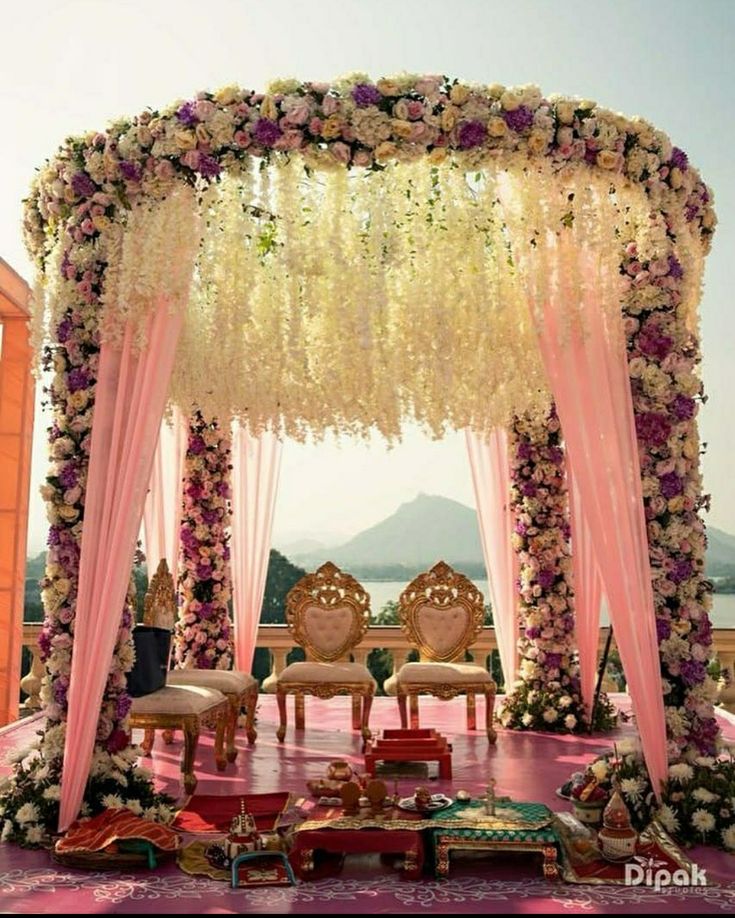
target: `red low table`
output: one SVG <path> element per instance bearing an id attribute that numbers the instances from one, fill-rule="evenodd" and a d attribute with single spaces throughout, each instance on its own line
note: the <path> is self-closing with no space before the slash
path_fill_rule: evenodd
<path id="1" fill-rule="evenodd" d="M 324 875 L 324 865 L 318 865 L 315 855 L 318 851 L 336 854 L 360 854 L 371 853 L 404 855 L 404 862 L 402 874 L 405 879 L 417 879 L 421 876 L 424 860 L 424 843 L 421 829 L 411 829 L 411 822 L 421 822 L 421 817 L 392 808 L 386 808 L 383 814 L 376 818 L 366 815 L 346 817 L 340 807 L 315 807 L 311 812 L 308 820 L 295 828 L 290 856 L 291 863 L 297 875 L 302 879 L 316 879 Z"/>
<path id="2" fill-rule="evenodd" d="M 382 737 L 370 742 L 365 753 L 365 768 L 368 775 L 375 776 L 376 763 L 391 761 L 410 762 L 421 761 L 426 762 L 437 761 L 439 765 L 439 774 L 442 779 L 452 779 L 451 748 L 446 738 L 433 729 L 385 729 Z"/>

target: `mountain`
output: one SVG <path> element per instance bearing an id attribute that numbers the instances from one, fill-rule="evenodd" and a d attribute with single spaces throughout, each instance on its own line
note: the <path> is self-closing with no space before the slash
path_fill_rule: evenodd
<path id="1" fill-rule="evenodd" d="M 707 574 L 714 577 L 725 576 L 735 576 L 735 536 L 710 526 L 707 529 L 708 545 L 706 563 Z"/>
<path id="2" fill-rule="evenodd" d="M 278 546 L 278 550 L 286 557 L 294 557 L 312 555 L 317 554 L 327 547 L 325 543 L 318 539 L 304 537 L 306 538 L 297 539 Z"/>
<path id="3" fill-rule="evenodd" d="M 322 551 L 309 552 L 294 558 L 301 564 L 316 564 L 328 559 L 354 570 L 387 567 L 420 570 L 440 560 L 459 566 L 484 567 L 476 514 L 473 509 L 445 497 L 420 494 L 413 500 L 400 506 L 391 516 L 357 535 L 342 545 Z"/>

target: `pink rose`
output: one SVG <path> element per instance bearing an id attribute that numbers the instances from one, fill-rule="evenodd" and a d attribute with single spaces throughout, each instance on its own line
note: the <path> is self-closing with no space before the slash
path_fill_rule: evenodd
<path id="1" fill-rule="evenodd" d="M 197 169 L 199 165 L 201 155 L 198 150 L 190 150 L 180 157 L 180 161 L 183 165 L 188 167 L 193 170 Z"/>
<path id="2" fill-rule="evenodd" d="M 436 93 L 442 81 L 442 77 L 435 75 L 424 75 L 416 81 L 415 89 L 418 94 L 428 97 Z"/>
<path id="3" fill-rule="evenodd" d="M 322 120 L 317 117 L 313 117 L 309 122 L 309 126 L 308 126 L 310 133 L 316 135 L 320 135 L 322 128 Z"/>
<path id="4" fill-rule="evenodd" d="M 424 111 L 424 107 L 423 103 L 417 100 L 411 100 L 407 102 L 407 114 L 409 120 L 417 120 L 423 117 Z"/>
<path id="5" fill-rule="evenodd" d="M 330 151 L 333 157 L 338 161 L 346 165 L 350 162 L 351 154 L 350 148 L 347 144 L 340 142 L 336 142 L 330 146 Z"/>
<path id="6" fill-rule="evenodd" d="M 325 96 L 322 102 L 322 111 L 328 116 L 338 112 L 340 108 L 340 102 L 335 96 Z"/>
<path id="7" fill-rule="evenodd" d="M 158 179 L 162 181 L 167 181 L 173 178 L 174 172 L 173 164 L 168 160 L 160 160 L 155 168 L 155 174 Z"/>
<path id="8" fill-rule="evenodd" d="M 313 92 L 317 94 L 324 95 L 328 92 L 330 88 L 330 84 L 325 82 L 313 82 L 309 84 Z"/>
<path id="9" fill-rule="evenodd" d="M 295 150 L 301 147 L 304 139 L 302 131 L 294 129 L 286 131 L 281 137 L 275 145 L 277 149 L 284 150 Z"/>
<path id="10" fill-rule="evenodd" d="M 235 109 L 235 113 L 238 117 L 243 118 L 249 114 L 250 110 L 250 106 L 244 102 L 240 102 Z"/>
<path id="11" fill-rule="evenodd" d="M 216 109 L 215 103 L 207 100 L 200 100 L 195 103 L 194 110 L 197 117 L 200 121 L 205 121 L 212 116 Z"/>
<path id="12" fill-rule="evenodd" d="M 294 105 L 288 112 L 286 117 L 289 122 L 294 125 L 302 125 L 306 123 L 310 115 L 310 108 L 309 101 L 304 98 Z"/>
<path id="13" fill-rule="evenodd" d="M 411 124 L 411 128 L 408 140 L 413 143 L 427 143 L 431 138 L 434 130 L 428 126 L 425 122 L 418 121 Z"/>
<path id="14" fill-rule="evenodd" d="M 353 157 L 353 165 L 360 167 L 368 167 L 372 165 L 373 161 L 372 155 L 369 151 L 363 150 L 358 150 Z"/>

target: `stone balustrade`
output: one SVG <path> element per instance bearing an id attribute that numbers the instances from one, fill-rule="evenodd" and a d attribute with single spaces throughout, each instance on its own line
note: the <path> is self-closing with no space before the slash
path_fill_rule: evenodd
<path id="1" fill-rule="evenodd" d="M 354 653 L 354 659 L 364 665 L 371 651 L 378 649 L 386 651 L 391 658 L 394 675 L 407 660 L 412 649 L 399 626 L 375 626 L 369 628 L 360 646 Z M 25 667 L 20 686 L 25 696 L 21 712 L 27 715 L 41 709 L 40 691 L 44 668 L 38 651 L 38 638 L 41 627 L 40 623 L 25 623 L 23 630 L 23 647 L 29 649 L 31 657 L 30 668 Z M 735 714 L 735 629 L 713 629 L 714 651 L 720 667 L 720 684 L 719 703 L 729 711 Z M 262 684 L 262 691 L 273 693 L 279 673 L 285 668 L 288 655 L 296 646 L 286 625 L 260 625 L 258 632 L 257 647 L 269 649 L 271 658 L 271 671 Z M 493 628 L 485 628 L 472 648 L 473 660 L 487 665 L 490 654 L 498 649 Z M 602 686 L 607 690 L 618 690 L 617 684 L 608 676 Z M 600 654 L 603 651 L 608 629 L 600 628 Z"/>

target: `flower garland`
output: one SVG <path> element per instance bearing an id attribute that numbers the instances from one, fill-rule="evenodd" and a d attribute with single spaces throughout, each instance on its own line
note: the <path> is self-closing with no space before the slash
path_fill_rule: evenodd
<path id="1" fill-rule="evenodd" d="M 45 617 L 38 644 L 47 671 L 41 690 L 46 722 L 37 742 L 15 755 L 13 772 L 0 791 L 0 837 L 29 846 L 47 844 L 58 825 L 61 774 L 64 749 L 84 504 L 99 346 L 97 328 L 99 310 L 96 302 L 71 305 L 56 329 L 56 346 L 45 349 L 44 369 L 54 373 L 46 390 L 54 416 L 49 432 L 50 467 L 42 491 L 50 524 L 45 577 L 41 585 Z M 133 595 L 129 595 L 121 616 L 116 644 L 100 712 L 91 770 L 82 812 L 91 815 L 107 807 L 110 793 L 135 812 L 144 812 L 151 818 L 169 819 L 172 814 L 167 796 L 155 794 L 148 771 L 137 767 L 138 750 L 130 745 L 128 718 L 131 705 L 126 676 L 135 661 L 131 638 Z"/>
<path id="2" fill-rule="evenodd" d="M 709 499 L 703 492 L 699 461 L 700 452 L 696 418 L 703 395 L 702 383 L 697 371 L 701 358 L 697 333 L 683 289 L 685 269 L 676 256 L 670 230 L 663 221 L 655 221 L 646 239 L 628 243 L 622 267 L 629 284 L 623 306 L 628 336 L 628 356 L 638 440 L 662 676 L 662 685 L 671 757 L 700 755 L 709 756 L 715 752 L 718 729 L 713 705 L 718 689 L 706 670 L 711 654 L 711 586 L 704 573 L 706 544 L 705 525 L 698 512 L 708 506 Z M 680 168 L 688 168 L 682 153 L 679 158 Z"/>
<path id="3" fill-rule="evenodd" d="M 180 533 L 181 549 L 181 565 L 179 580 L 181 602 L 175 637 L 175 658 L 178 666 L 205 669 L 230 669 L 233 661 L 233 641 L 229 610 L 231 593 L 229 533 L 230 513 L 231 444 L 228 434 L 215 420 L 207 421 L 198 410 L 190 420 L 188 441 L 184 467 L 183 509 Z"/>
<path id="4" fill-rule="evenodd" d="M 638 744 L 628 741 L 617 744 L 616 752 L 602 756 L 590 765 L 590 770 L 602 789 L 610 795 L 613 787 L 613 778 L 617 777 L 623 797 L 630 810 L 634 826 L 641 830 L 655 817 L 671 835 L 685 845 L 711 844 L 735 852 L 735 761 L 731 753 L 714 756 L 696 756 L 690 761 L 680 761 L 669 765 L 668 778 L 662 790 L 662 804 L 656 805 L 648 774 Z"/>
<path id="5" fill-rule="evenodd" d="M 510 443 L 511 465 L 511 498 L 516 522 L 513 543 L 519 559 L 520 612 L 524 628 L 520 644 L 521 661 L 518 682 L 506 700 L 500 716 L 501 723 L 509 728 L 570 732 L 587 728 L 588 719 L 580 692 L 579 669 L 574 643 L 574 617 L 568 495 L 560 424 L 553 406 L 550 415 L 542 422 L 527 418 L 515 418 Z M 596 713 L 595 727 L 600 730 L 613 728 L 616 720 L 614 711 L 603 695 Z"/>
<path id="6" fill-rule="evenodd" d="M 640 355 L 647 371 L 635 396 L 665 680 L 668 728 L 679 749 L 707 747 L 715 730 L 702 656 L 707 657 L 707 589 L 701 571 L 704 547 L 696 417 L 689 400 L 701 393 L 695 370 L 699 352 L 693 315 L 698 293 L 698 256 L 707 251 L 715 223 L 710 194 L 683 152 L 647 122 L 614 114 L 589 101 L 546 97 L 535 87 L 472 86 L 446 77 L 406 75 L 374 82 L 360 73 L 331 84 L 279 81 L 265 95 L 231 87 L 112 124 L 107 131 L 69 139 L 40 173 L 25 206 L 25 240 L 42 276 L 33 320 L 36 343 L 52 342 L 48 358 L 57 373 L 50 395 L 56 417 L 49 438 L 55 468 L 45 495 L 52 523 L 42 645 L 49 673 L 44 696 L 50 718 L 35 771 L 58 764 L 62 748 L 80 538 L 99 333 L 114 334 L 114 315 L 127 301 L 144 309 L 152 291 L 184 296 L 200 234 L 191 219 L 196 194 L 206 211 L 222 174 L 241 175 L 245 190 L 255 177 L 254 163 L 301 162 L 303 176 L 318 169 L 339 207 L 323 208 L 331 217 L 330 241 L 346 235 L 345 181 L 331 172 L 343 165 L 383 175 L 423 156 L 431 168 L 420 170 L 417 186 L 401 176 L 399 196 L 365 191 L 373 219 L 364 223 L 362 261 L 380 283 L 386 258 L 411 269 L 400 281 L 419 298 L 432 288 L 460 303 L 474 302 L 472 272 L 458 276 L 442 259 L 443 272 L 420 271 L 421 239 L 435 239 L 436 217 L 451 241 L 450 267 L 469 255 L 482 285 L 501 294 L 509 280 L 501 274 L 510 259 L 483 260 L 474 243 L 483 235 L 487 250 L 502 253 L 502 220 L 486 216 L 496 205 L 491 182 L 477 190 L 457 175 L 505 164 L 534 175 L 580 175 L 640 191 L 651 214 L 650 228 L 636 211 L 637 225 L 629 240 L 642 248 L 623 268 L 633 279 L 624 309 L 643 334 L 630 327 L 632 377 Z M 371 364 L 365 353 L 394 326 L 385 319 L 386 290 L 367 308 L 364 294 L 351 299 L 348 335 L 330 314 L 317 330 L 324 370 L 316 389 L 333 393 L 343 365 L 335 362 L 335 335 L 355 343 L 348 359 L 361 373 L 345 389 L 348 408 L 366 390 L 382 430 L 394 436 L 400 425 L 399 405 L 382 388 L 427 353 L 435 385 L 417 415 L 438 433 L 443 427 L 432 401 L 458 379 L 456 354 L 442 350 L 444 313 L 428 308 L 398 328 L 412 360 L 397 361 L 385 350 Z M 264 365 L 277 367 L 286 352 L 310 374 L 316 368 L 303 360 L 298 332 L 304 301 L 297 261 L 284 262 L 282 240 L 304 215 L 293 208 L 293 174 L 280 168 L 273 196 L 267 167 L 256 183 L 263 202 L 286 203 L 282 215 L 246 201 L 251 223 L 246 249 L 263 268 L 258 300 L 248 305 L 264 326 Z M 125 616 L 103 709 L 102 743 L 123 743 L 125 705 L 122 681 L 129 664 Z M 297 376 L 290 432 L 299 437 L 310 429 L 363 429 L 359 416 L 310 404 Z M 320 282 L 320 252 L 301 252 L 305 281 L 316 293 L 339 289 L 336 271 Z M 675 344 L 656 375 L 657 358 L 647 350 L 652 309 L 660 312 L 662 334 Z M 6 813 L 18 812 L 32 786 L 19 777 L 0 802 Z M 127 773 L 113 767 L 129 749 L 114 753 L 98 745 L 102 772 L 129 784 Z M 453 423 L 486 426 L 489 419 L 463 406 L 449 415 Z M 480 202 L 468 218 L 441 186 L 446 186 Z M 493 339 L 494 330 L 478 308 L 468 327 Z M 25 813 L 7 830 L 23 841 L 22 826 L 40 824 Z M 473 388 L 502 392 L 503 373 Z M 513 391 L 528 401 L 538 382 L 530 372 L 528 384 Z M 251 394 L 265 400 L 273 388 L 264 376 Z M 511 357 L 513 341 L 501 323 L 499 339 Z M 228 325 L 214 325 L 222 341 L 236 340 Z M 656 466 L 642 455 L 649 441 L 655 445 Z M 255 426 L 263 420 L 282 394 L 276 391 Z M 519 356 L 526 345 L 524 326 L 515 338 Z M 364 293 L 368 272 L 361 270 L 355 291 Z M 277 289 L 285 305 L 275 308 L 270 293 Z M 183 340 L 196 338 L 196 330 L 185 326 Z M 512 404 L 495 404 L 497 417 Z M 350 250 L 339 248 L 340 267 Z M 137 276 L 122 269 L 138 264 Z"/>

